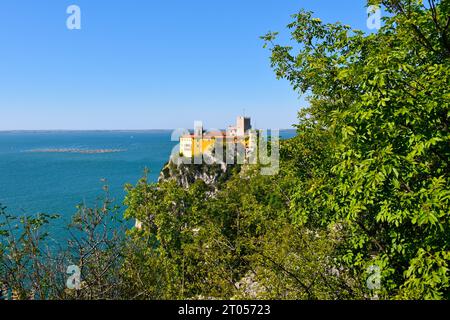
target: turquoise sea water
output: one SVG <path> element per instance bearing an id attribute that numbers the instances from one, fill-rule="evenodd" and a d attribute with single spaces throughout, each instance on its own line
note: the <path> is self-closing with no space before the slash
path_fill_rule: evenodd
<path id="1" fill-rule="evenodd" d="M 106 179 L 112 196 L 120 206 L 124 197 L 124 185 L 128 183 L 135 184 L 142 176 L 145 168 L 150 169 L 149 180 L 156 181 L 161 169 L 168 159 L 172 149 L 178 143 L 170 140 L 172 131 L 154 130 L 156 131 L 119 131 L 77 132 L 0 132 L 0 204 L 7 207 L 7 212 L 14 215 L 43 213 L 60 214 L 64 223 L 76 212 L 75 206 L 83 202 L 92 206 L 97 198 L 102 195 L 102 179 Z M 120 152 L 94 154 L 82 152 L 88 150 L 120 150 Z M 295 131 L 282 131 L 282 138 L 294 137 Z M 39 151 L 64 150 L 74 150 L 79 152 L 34 152 Z"/>

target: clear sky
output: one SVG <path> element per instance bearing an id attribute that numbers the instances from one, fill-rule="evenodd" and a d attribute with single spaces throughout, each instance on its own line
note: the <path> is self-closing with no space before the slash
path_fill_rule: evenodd
<path id="1" fill-rule="evenodd" d="M 296 120 L 297 111 L 304 103 L 285 81 L 277 81 L 270 67 L 268 50 L 262 48 L 263 43 L 258 37 L 269 31 L 285 31 L 291 15 L 302 8 L 314 11 L 316 16 L 327 22 L 340 21 L 355 28 L 366 30 L 365 0 L 114 0 L 0 0 L 0 130 L 79 129 L 151 129 L 192 128 L 195 120 L 203 120 L 205 128 L 223 128 L 235 121 L 235 117 L 245 111 L 259 128 L 289 128 Z M 67 30 L 67 6 L 77 4 L 81 9 L 81 30 Z"/>

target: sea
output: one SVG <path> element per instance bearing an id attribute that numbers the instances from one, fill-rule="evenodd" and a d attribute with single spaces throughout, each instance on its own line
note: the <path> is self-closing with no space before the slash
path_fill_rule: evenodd
<path id="1" fill-rule="evenodd" d="M 149 182 L 156 182 L 160 172 L 178 142 L 171 139 L 173 130 L 151 130 L 147 131 L 0 131 L 0 206 L 6 207 L 7 213 L 13 215 L 33 215 L 38 213 L 57 214 L 61 217 L 52 228 L 58 239 L 64 238 L 65 226 L 76 212 L 79 204 L 94 206 L 104 194 L 103 186 L 108 185 L 110 196 L 123 212 L 123 200 L 126 194 L 124 188 L 126 184 L 136 184 L 147 168 Z M 281 130 L 281 139 L 291 138 L 297 133 L 293 130 Z"/>

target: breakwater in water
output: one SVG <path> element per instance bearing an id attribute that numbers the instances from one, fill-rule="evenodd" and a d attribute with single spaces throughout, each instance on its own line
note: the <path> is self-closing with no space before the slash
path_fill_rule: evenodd
<path id="1" fill-rule="evenodd" d="M 89 154 L 96 154 L 113 153 L 124 152 L 128 150 L 124 149 L 78 149 L 70 148 L 68 149 L 64 148 L 62 149 L 36 149 L 28 150 L 25 152 L 36 153 L 68 153 Z"/>

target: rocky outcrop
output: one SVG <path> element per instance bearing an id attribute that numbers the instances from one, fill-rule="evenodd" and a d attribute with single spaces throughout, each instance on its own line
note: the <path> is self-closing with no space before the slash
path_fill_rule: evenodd
<path id="1" fill-rule="evenodd" d="M 221 184 L 229 179 L 236 170 L 239 170 L 239 166 L 235 165 L 215 164 L 192 164 L 174 163 L 171 159 L 164 167 L 161 172 L 158 182 L 174 180 L 182 187 L 187 188 L 198 180 L 202 180 L 209 186 L 216 190 Z"/>

